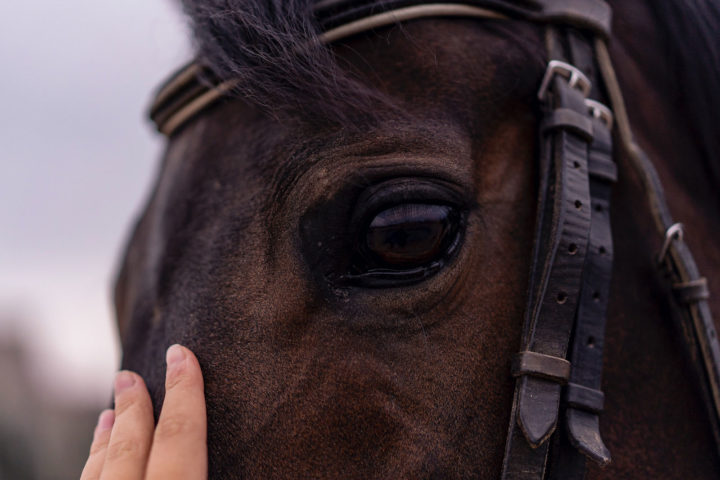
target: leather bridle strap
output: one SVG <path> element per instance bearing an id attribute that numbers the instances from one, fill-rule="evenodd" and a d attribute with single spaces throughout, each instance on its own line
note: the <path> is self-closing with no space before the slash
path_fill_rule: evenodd
<path id="1" fill-rule="evenodd" d="M 359 33 L 409 20 L 424 18 L 453 17 L 500 19 L 514 18 L 542 23 L 562 23 L 588 29 L 603 38 L 609 37 L 611 12 L 608 6 L 601 0 L 556 0 L 552 1 L 524 0 L 514 2 L 505 0 L 460 0 L 456 1 L 418 0 L 320 0 L 315 5 L 313 11 L 321 30 L 317 40 L 321 43 L 332 43 Z M 172 136 L 198 114 L 219 101 L 237 87 L 237 80 L 219 81 L 212 71 L 195 62 L 191 62 L 179 71 L 159 89 L 148 114 L 160 132 L 167 136 Z"/>
<path id="2" fill-rule="evenodd" d="M 710 424 L 715 437 L 717 450 L 720 455 L 720 345 L 708 302 L 709 292 L 701 287 L 689 298 L 682 295 L 687 288 L 707 282 L 700 274 L 691 252 L 682 237 L 682 226 L 673 222 L 659 177 L 650 159 L 634 140 L 622 93 L 605 42 L 596 38 L 597 59 L 604 82 L 614 110 L 621 145 L 636 173 L 640 177 L 657 232 L 664 242 L 658 257 L 658 265 L 669 283 L 679 294 L 677 306 L 680 313 L 680 321 L 686 344 L 702 390 L 710 419 Z"/>
<path id="3" fill-rule="evenodd" d="M 616 178 L 616 168 L 612 158 L 612 142 L 608 119 L 598 116 L 593 121 L 594 138 L 590 147 L 589 160 L 590 188 L 592 207 L 589 246 L 583 273 L 583 283 L 573 336 L 570 358 L 572 365 L 570 379 L 564 391 L 565 415 L 563 421 L 567 436 L 563 435 L 554 445 L 554 450 L 550 464 L 550 478 L 554 480 L 580 480 L 584 478 L 586 457 L 601 465 L 607 465 L 610 461 L 610 453 L 604 444 L 599 429 L 599 413 L 603 410 L 604 396 L 601 390 L 603 351 L 607 302 L 611 278 L 613 250 L 610 221 L 610 202 L 611 186 Z"/>
<path id="4" fill-rule="evenodd" d="M 604 405 L 604 395 L 601 390 L 603 350 L 607 307 L 612 269 L 613 249 L 610 219 L 610 203 L 611 187 L 617 177 L 617 169 L 612 157 L 612 114 L 604 105 L 592 100 L 586 101 L 593 116 L 593 141 L 590 146 L 589 156 L 590 191 L 592 204 L 589 246 L 583 273 L 583 283 L 573 336 L 570 357 L 572 364 L 570 380 L 564 391 L 564 415 L 561 421 L 566 434 L 557 436 L 551 450 L 548 477 L 553 480 L 583 480 L 586 469 L 586 457 L 603 466 L 610 462 L 610 454 L 602 439 L 599 428 L 599 415 Z M 581 32 L 568 31 L 566 40 L 573 63 L 585 73 L 596 85 L 600 84 L 594 60 L 593 45 Z"/>
<path id="5" fill-rule="evenodd" d="M 563 62 L 568 56 L 554 54 L 555 34 L 552 28 L 549 32 L 551 58 L 538 95 L 544 112 L 541 127 L 540 178 L 536 234 L 529 293 L 523 337 L 523 355 L 540 353 L 547 357 L 545 369 L 551 367 L 554 362 L 565 360 L 579 305 L 585 293 L 583 282 L 591 228 L 591 203 L 589 177 L 589 149 L 594 137 L 592 115 L 587 100 L 592 87 L 589 80 L 577 67 Z M 503 480 L 536 478 L 544 479 L 551 436 L 557 425 L 561 408 L 562 388 L 572 376 L 570 368 L 565 378 L 553 378 L 541 372 L 515 370 L 517 380 L 503 467 Z"/>

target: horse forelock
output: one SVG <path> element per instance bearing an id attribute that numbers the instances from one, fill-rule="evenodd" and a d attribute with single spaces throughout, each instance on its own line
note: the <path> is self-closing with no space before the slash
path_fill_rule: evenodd
<path id="1" fill-rule="evenodd" d="M 201 63 L 207 64 L 221 79 L 232 79 L 237 82 L 235 93 L 274 116 L 282 116 L 290 111 L 299 112 L 317 122 L 352 125 L 360 118 L 371 119 L 377 116 L 378 104 L 387 104 L 388 100 L 378 93 L 355 81 L 340 68 L 331 51 L 317 41 L 317 29 L 312 12 L 313 0 L 292 0 L 270 2 L 265 0 L 182 0 L 183 8 L 191 20 Z"/>

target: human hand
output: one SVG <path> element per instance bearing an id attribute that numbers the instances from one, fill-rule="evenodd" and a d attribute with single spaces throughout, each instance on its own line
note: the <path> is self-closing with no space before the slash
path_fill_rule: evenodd
<path id="1" fill-rule="evenodd" d="M 156 428 L 154 424 L 152 404 L 143 379 L 137 374 L 126 371 L 119 372 L 115 379 L 115 410 L 105 410 L 99 417 L 89 455 L 80 480 L 142 480 L 174 479 L 201 480 L 207 478 L 206 413 L 202 375 L 198 361 L 191 351 L 178 345 L 172 345 L 166 353 L 167 369 L 164 404 Z"/>

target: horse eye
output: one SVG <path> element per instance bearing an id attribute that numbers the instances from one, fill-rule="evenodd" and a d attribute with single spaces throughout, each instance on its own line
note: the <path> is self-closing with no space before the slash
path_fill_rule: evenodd
<path id="1" fill-rule="evenodd" d="M 454 208 L 444 205 L 420 204 L 401 204 L 382 211 L 373 218 L 365 231 L 364 248 L 378 267 L 397 269 L 419 267 L 441 258 L 452 244 L 457 235 L 459 224 L 459 215 Z"/>

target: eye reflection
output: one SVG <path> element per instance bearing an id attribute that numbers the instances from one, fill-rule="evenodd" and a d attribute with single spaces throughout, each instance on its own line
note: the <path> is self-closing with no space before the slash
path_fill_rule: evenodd
<path id="1" fill-rule="evenodd" d="M 441 257 L 454 238 L 458 225 L 458 214 L 452 207 L 444 205 L 418 204 L 402 204 L 387 209 L 376 215 L 367 228 L 365 239 L 365 248 L 381 266 L 387 267 L 404 268 L 421 266 Z"/>

